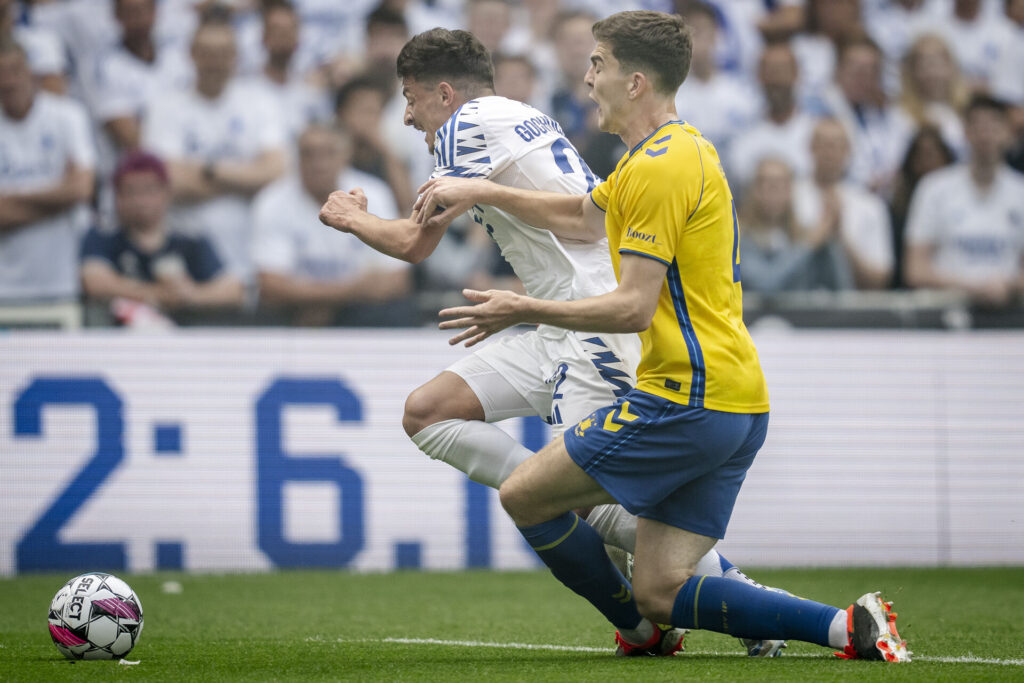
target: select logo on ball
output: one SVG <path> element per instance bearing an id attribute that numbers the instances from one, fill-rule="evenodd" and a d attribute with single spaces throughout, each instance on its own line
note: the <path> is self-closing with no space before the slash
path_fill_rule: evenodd
<path id="1" fill-rule="evenodd" d="M 62 586 L 51 602 L 48 618 L 49 633 L 57 649 L 69 659 L 120 659 L 129 653 L 137 643 L 143 627 L 143 612 L 141 602 L 129 585 L 121 579 L 111 574 L 92 572 L 75 577 Z"/>

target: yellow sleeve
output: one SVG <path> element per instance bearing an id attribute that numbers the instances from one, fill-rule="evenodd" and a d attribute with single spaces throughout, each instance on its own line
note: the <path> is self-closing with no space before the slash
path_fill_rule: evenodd
<path id="1" fill-rule="evenodd" d="M 699 161 L 699 149 L 692 154 L 668 155 L 653 159 L 639 159 L 626 176 L 619 179 L 618 195 L 623 214 L 623 232 L 619 246 L 619 253 L 634 253 L 671 264 L 676 255 L 678 242 L 688 219 L 699 202 L 703 179 Z M 689 145 L 689 140 L 681 141 Z"/>
<path id="2" fill-rule="evenodd" d="M 611 191 L 611 179 L 606 179 L 592 190 L 590 195 L 591 199 L 594 203 L 601 211 L 606 212 Z"/>

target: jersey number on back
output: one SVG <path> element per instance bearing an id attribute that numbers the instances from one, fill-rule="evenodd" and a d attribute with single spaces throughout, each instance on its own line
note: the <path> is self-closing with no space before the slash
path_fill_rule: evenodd
<path id="1" fill-rule="evenodd" d="M 594 189 L 597 184 L 597 179 L 584 160 L 566 138 L 562 137 L 554 141 L 551 146 L 551 150 L 556 164 L 563 174 L 570 174 L 576 172 L 569 158 L 570 151 L 578 162 L 580 169 L 584 174 L 586 178 L 588 187 L 588 192 Z"/>

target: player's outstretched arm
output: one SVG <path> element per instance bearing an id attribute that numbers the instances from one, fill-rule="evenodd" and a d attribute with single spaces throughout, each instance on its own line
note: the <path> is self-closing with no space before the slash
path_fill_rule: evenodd
<path id="1" fill-rule="evenodd" d="M 616 333 L 639 332 L 650 326 L 664 281 L 667 266 L 663 262 L 623 253 L 621 263 L 621 281 L 616 289 L 606 294 L 572 301 L 541 300 L 506 291 L 491 290 L 484 292 L 464 290 L 465 296 L 477 305 L 450 308 L 440 311 L 440 317 L 449 319 L 438 324 L 441 329 L 463 329 L 448 341 L 453 345 L 464 342 L 467 347 L 472 346 L 504 328 L 521 323 L 547 324 L 573 330 Z"/>
<path id="2" fill-rule="evenodd" d="M 413 216 L 425 226 L 446 225 L 476 204 L 490 205 L 514 215 L 533 226 L 550 231 L 561 238 L 575 241 L 596 242 L 605 236 L 603 214 L 598 221 L 591 218 L 587 209 L 590 202 L 588 196 L 528 190 L 505 186 L 487 180 L 450 177 L 443 177 L 430 180 L 419 188 L 419 197 L 414 208 Z"/>
<path id="3" fill-rule="evenodd" d="M 428 226 L 422 225 L 412 218 L 389 220 L 383 219 L 368 212 L 366 196 L 359 187 L 350 192 L 334 191 L 320 210 L 319 218 L 322 223 L 342 232 L 351 233 L 369 246 L 382 253 L 410 263 L 419 263 L 433 252 L 447 228 L 447 224 Z"/>

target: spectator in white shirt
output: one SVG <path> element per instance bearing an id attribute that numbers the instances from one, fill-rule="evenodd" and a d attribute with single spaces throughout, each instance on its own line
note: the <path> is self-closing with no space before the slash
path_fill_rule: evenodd
<path id="1" fill-rule="evenodd" d="M 809 107 L 821 113 L 821 96 L 833 80 L 837 66 L 839 49 L 846 42 L 864 34 L 860 0 L 807 0 L 805 7 L 805 31 L 795 36 L 793 40 L 793 47 L 801 67 L 800 95 Z"/>
<path id="2" fill-rule="evenodd" d="M 259 87 L 236 80 L 234 74 L 236 51 L 234 32 L 230 24 L 212 21 L 200 24 L 193 39 L 191 52 L 196 72 L 195 86 L 186 92 L 166 92 L 148 108 L 143 130 L 143 146 L 157 153 L 168 165 L 174 202 L 171 220 L 172 230 L 191 236 L 202 235 L 209 238 L 232 272 L 248 282 L 252 273 L 250 255 L 251 197 L 263 187 L 280 176 L 286 166 L 285 125 L 275 103 Z"/>
<path id="3" fill-rule="evenodd" d="M 465 8 L 466 14 L 466 29 L 477 37 L 491 53 L 499 51 L 505 46 L 505 41 L 512 24 L 511 8 L 507 0 L 466 0 Z"/>
<path id="4" fill-rule="evenodd" d="M 766 45 L 761 56 L 758 74 L 761 86 L 764 111 L 761 118 L 748 129 L 738 134 L 731 147 L 727 170 L 740 189 L 749 183 L 760 160 L 770 157 L 784 159 L 798 177 L 808 175 L 811 170 L 810 142 L 815 119 L 799 106 L 796 89 L 799 75 L 798 63 L 788 43 L 774 42 Z"/>
<path id="5" fill-rule="evenodd" d="M 1008 18 L 1001 12 L 987 12 L 982 0 L 952 0 L 952 12 L 936 28 L 954 49 L 960 66 L 974 90 L 988 92 L 1008 79 L 1020 82 L 1021 72 L 1019 37 Z"/>
<path id="6" fill-rule="evenodd" d="M 715 146 L 721 158 L 728 158 L 730 144 L 737 133 L 751 125 L 759 115 L 756 94 L 739 78 L 717 68 L 715 50 L 718 32 L 717 16 L 713 8 L 702 2 L 689 2 L 684 8 L 684 17 L 690 29 L 692 40 L 692 55 L 689 73 L 676 94 L 675 103 L 679 118 L 696 126 Z"/>
<path id="7" fill-rule="evenodd" d="M 162 89 L 187 87 L 194 79 L 194 74 L 187 61 L 178 53 L 161 49 L 154 38 L 153 30 L 156 17 L 156 0 L 115 0 L 115 15 L 121 30 L 121 42 L 99 56 L 93 73 L 85 77 L 91 89 L 89 100 L 90 106 L 103 130 L 105 140 L 112 144 L 106 169 L 113 172 L 117 153 L 138 148 L 140 142 L 141 122 L 147 105 Z"/>
<path id="8" fill-rule="evenodd" d="M 85 111 L 78 103 L 64 97 L 37 91 L 25 50 L 10 38 L 0 40 L 0 300 L 74 300 L 78 294 L 77 255 L 78 232 L 84 226 L 85 204 L 93 192 L 95 156 Z"/>
<path id="9" fill-rule="evenodd" d="M 327 122 L 331 117 L 330 101 L 325 90 L 312 84 L 296 66 L 295 58 L 300 42 L 300 22 L 294 7 L 286 0 L 272 0 L 264 3 L 262 10 L 262 45 L 264 49 L 265 59 L 262 69 L 256 79 L 276 103 L 285 121 L 290 141 L 295 141 L 310 122 Z"/>
<path id="10" fill-rule="evenodd" d="M 319 209 L 334 189 L 360 190 L 371 212 L 386 219 L 398 218 L 398 212 L 389 188 L 379 179 L 348 167 L 352 141 L 342 130 L 314 123 L 299 138 L 299 171 L 268 186 L 257 198 L 254 211 L 255 223 L 254 259 L 258 270 L 262 304 L 272 309 L 285 309 L 293 323 L 305 325 L 345 324 L 350 325 L 411 325 L 417 323 L 409 296 L 411 289 L 411 271 L 408 265 L 376 252 L 353 236 L 325 229 L 318 219 Z"/>
<path id="11" fill-rule="evenodd" d="M 949 289 L 963 292 L 980 304 L 1001 307 L 1024 290 L 1024 177 L 1006 166 L 1003 156 L 1010 142 L 1006 104 L 987 96 L 976 94 L 968 105 L 965 116 L 965 131 L 970 151 L 969 161 L 933 172 L 922 179 L 911 201 L 907 230 L 906 280 L 911 287 Z"/>
<path id="12" fill-rule="evenodd" d="M 887 100 L 881 80 L 883 55 L 877 45 L 865 37 L 851 39 L 841 45 L 837 59 L 835 83 L 825 89 L 823 100 L 826 112 L 840 121 L 846 130 L 852 149 L 849 172 L 852 178 L 878 193 L 887 187 L 903 155 L 910 132 L 901 126 Z"/>
<path id="13" fill-rule="evenodd" d="M 879 46 L 885 55 L 885 61 L 883 79 L 887 93 L 896 96 L 900 89 L 900 65 L 910 45 L 915 38 L 927 32 L 935 32 L 947 12 L 946 0 L 865 0 L 863 11 L 866 30 L 871 37 Z"/>
<path id="14" fill-rule="evenodd" d="M 794 193 L 794 209 L 798 224 L 805 226 L 820 226 L 824 217 L 834 217 L 830 222 L 831 235 L 841 243 L 854 275 L 854 281 L 858 289 L 881 289 L 890 285 L 894 263 L 892 236 L 889 214 L 883 202 L 861 185 L 845 178 L 850 156 L 850 141 L 842 124 L 834 118 L 825 118 L 817 123 L 812 138 L 811 149 L 814 165 L 813 175 L 797 182 Z"/>
<path id="15" fill-rule="evenodd" d="M 757 165 L 754 179 L 740 206 L 740 223 L 742 234 L 740 245 L 741 276 L 744 290 L 768 293 L 825 289 L 832 290 L 853 288 L 853 278 L 849 264 L 835 229 L 838 218 L 832 205 L 826 205 L 816 227 L 799 225 L 793 208 L 792 171 L 784 160 L 766 157 Z"/>

